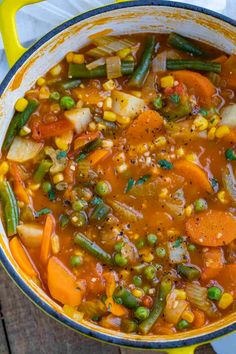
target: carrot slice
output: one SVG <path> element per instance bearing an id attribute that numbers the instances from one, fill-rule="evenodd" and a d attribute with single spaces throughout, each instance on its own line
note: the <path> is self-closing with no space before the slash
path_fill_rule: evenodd
<path id="1" fill-rule="evenodd" d="M 180 70 L 178 71 L 174 71 L 173 74 L 176 80 L 180 81 L 180 82 L 185 84 L 189 90 L 192 90 L 195 95 L 199 97 L 199 103 L 204 106 L 209 107 L 212 105 L 212 97 L 215 93 L 216 90 L 214 86 L 209 79 L 202 75 L 198 73 L 192 71 L 184 70 Z"/>
<path id="2" fill-rule="evenodd" d="M 201 276 L 203 280 L 214 279 L 220 272 L 224 266 L 224 256 L 222 248 L 210 248 L 203 252 L 203 259 L 204 265 L 203 270 Z"/>
<path id="3" fill-rule="evenodd" d="M 77 306 L 81 304 L 85 290 L 85 285 L 83 281 L 77 282 L 75 276 L 70 271 L 58 258 L 53 256 L 49 260 L 47 269 L 48 271 L 48 286 L 51 296 L 56 300 L 62 303 L 62 304 L 66 304 L 70 306 Z"/>
<path id="4" fill-rule="evenodd" d="M 226 55 L 222 55 L 216 58 L 217 59 L 212 60 L 212 62 L 219 63 L 223 64 L 224 63 L 227 61 L 228 57 Z"/>
<path id="5" fill-rule="evenodd" d="M 116 288 L 116 283 L 117 281 L 116 276 L 114 272 L 107 272 L 103 274 L 103 276 L 106 282 L 106 296 L 111 298 Z"/>
<path id="6" fill-rule="evenodd" d="M 77 150 L 81 148 L 90 142 L 94 141 L 96 139 L 100 136 L 100 132 L 97 131 L 97 132 L 90 133 L 81 135 L 76 138 L 74 142 L 74 150 Z"/>
<path id="7" fill-rule="evenodd" d="M 9 243 L 10 249 L 13 256 L 13 257 L 19 266 L 28 276 L 33 277 L 37 276 L 37 274 L 35 270 L 31 260 L 27 252 L 17 237 L 15 237 L 11 239 Z"/>
<path id="8" fill-rule="evenodd" d="M 16 163 L 12 162 L 10 165 L 10 173 L 14 179 L 14 191 L 17 198 L 21 201 L 28 205 L 30 202 L 30 198 L 26 190 L 25 185 L 22 179 L 18 165 Z"/>
<path id="9" fill-rule="evenodd" d="M 222 211 L 213 210 L 209 210 L 195 216 L 189 219 L 186 223 L 186 231 L 191 240 L 196 243 L 203 246 L 216 247 L 226 245 L 232 242 L 236 237 L 236 219 L 230 213 Z"/>
<path id="10" fill-rule="evenodd" d="M 200 310 L 196 309 L 194 310 L 193 311 L 194 316 L 194 320 L 193 324 L 195 328 L 200 328 L 204 326 L 206 320 L 204 312 Z"/>
<path id="11" fill-rule="evenodd" d="M 102 161 L 110 155 L 111 151 L 110 150 L 102 149 L 98 149 L 100 150 L 95 150 L 95 151 L 91 153 L 87 159 L 88 159 L 91 165 L 92 166 L 93 166 Z"/>
<path id="12" fill-rule="evenodd" d="M 32 138 L 37 141 L 40 141 L 48 138 L 62 135 L 62 134 L 72 130 L 74 128 L 72 124 L 69 120 L 65 119 L 61 119 L 57 121 L 52 123 L 46 124 L 41 124 L 37 122 L 33 125 L 32 132 Z"/>
<path id="13" fill-rule="evenodd" d="M 189 180 L 194 184 L 195 184 L 200 187 L 204 190 L 210 193 L 214 192 L 213 191 L 211 184 L 206 174 L 203 169 L 202 169 L 196 164 L 186 160 L 179 160 L 174 163 L 174 167 L 176 171 L 182 175 L 184 177 Z"/>
<path id="14" fill-rule="evenodd" d="M 55 220 L 52 214 L 48 214 L 46 218 L 46 221 L 44 227 L 42 241 L 40 253 L 40 260 L 43 265 L 44 265 L 47 263 L 50 253 L 51 240 L 51 236 L 53 235 L 55 227 Z"/>
<path id="15" fill-rule="evenodd" d="M 157 132 L 159 132 L 163 125 L 163 119 L 159 113 L 155 111 L 151 110 L 147 110 L 139 115 L 129 127 L 127 130 L 126 135 L 127 139 L 129 139 L 136 142 L 146 142 L 154 140 L 156 137 Z"/>
<path id="16" fill-rule="evenodd" d="M 121 317 L 128 314 L 128 310 L 122 305 L 115 302 L 112 297 L 108 297 L 105 302 L 106 307 L 109 309 L 109 313 L 110 312 L 115 316 Z"/>
<path id="17" fill-rule="evenodd" d="M 225 266 L 219 274 L 217 279 L 219 283 L 224 289 L 224 291 L 231 293 L 233 296 L 235 300 L 236 298 L 236 264 L 229 264 Z"/>

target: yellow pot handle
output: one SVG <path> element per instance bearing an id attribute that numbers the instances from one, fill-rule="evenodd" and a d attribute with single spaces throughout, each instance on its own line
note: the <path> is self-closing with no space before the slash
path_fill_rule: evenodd
<path id="1" fill-rule="evenodd" d="M 3 0 L 0 6 L 0 28 L 4 45 L 5 50 L 8 62 L 11 68 L 15 63 L 24 53 L 27 49 L 22 46 L 19 39 L 17 31 L 16 23 L 16 19 L 15 19 L 17 11 L 21 8 L 27 5 L 36 3 L 42 1 L 46 0 Z"/>

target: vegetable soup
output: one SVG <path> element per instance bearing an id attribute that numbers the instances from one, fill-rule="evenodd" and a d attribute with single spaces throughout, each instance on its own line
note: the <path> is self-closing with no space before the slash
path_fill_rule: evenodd
<path id="1" fill-rule="evenodd" d="M 9 239 L 10 249 L 15 260 L 24 273 L 64 308 L 63 312 L 77 321 L 84 319 L 113 330 L 144 335 L 170 334 L 202 327 L 234 311 L 236 303 L 236 125 L 236 55 L 230 56 L 202 43 L 172 33 L 168 35 L 149 34 L 96 38 L 86 47 L 76 52 L 69 52 L 64 59 L 36 82 L 34 87 L 15 103 L 15 114 L 8 128 L 2 148 L 0 167 L 0 194 L 2 219 Z"/>

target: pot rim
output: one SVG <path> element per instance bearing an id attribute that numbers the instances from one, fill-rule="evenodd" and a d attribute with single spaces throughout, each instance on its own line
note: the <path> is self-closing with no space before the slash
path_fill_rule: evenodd
<path id="1" fill-rule="evenodd" d="M 123 338 L 108 334 L 100 333 L 99 331 L 88 328 L 81 324 L 76 322 L 64 315 L 58 312 L 49 305 L 37 294 L 31 288 L 21 277 L 14 268 L 5 253 L 2 247 L 0 247 L 0 261 L 6 271 L 15 283 L 30 300 L 45 313 L 59 322 L 72 329 L 86 336 L 112 344 L 125 347 L 145 349 L 171 349 L 194 345 L 213 340 L 236 330 L 236 323 L 230 324 L 222 328 L 207 334 L 202 334 L 186 339 L 179 339 L 159 342 L 159 341 L 152 342 L 143 340 L 132 340 Z M 29 48 L 8 72 L 0 85 L 0 95 L 2 95 L 8 84 L 17 71 L 32 54 L 48 41 L 69 27 L 84 20 L 97 15 L 111 11 L 126 8 L 149 6 L 161 6 L 173 8 L 179 8 L 196 12 L 202 13 L 221 20 L 231 25 L 236 27 L 236 21 L 226 16 L 198 6 L 173 1 L 153 0 L 141 0 L 137 1 L 130 1 L 117 3 L 94 9 L 74 17 L 51 30 Z"/>

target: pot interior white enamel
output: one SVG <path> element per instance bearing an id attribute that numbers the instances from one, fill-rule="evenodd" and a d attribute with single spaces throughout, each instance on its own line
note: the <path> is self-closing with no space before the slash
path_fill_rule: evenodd
<path id="1" fill-rule="evenodd" d="M 228 53 L 236 53 L 236 28 L 234 22 L 223 18 L 215 17 L 212 13 L 186 5 L 166 2 L 164 6 L 154 1 L 132 3 L 113 5 L 98 9 L 77 17 L 62 25 L 45 36 L 22 57 L 11 70 L 1 85 L 0 110 L 0 146 L 3 141 L 5 133 L 14 111 L 14 102 L 32 87 L 37 78 L 43 75 L 70 51 L 76 50 L 88 43 L 92 35 L 116 35 L 129 33 L 146 32 L 164 33 L 174 31 L 217 47 Z M 204 328 L 205 329 L 194 330 L 190 333 L 176 334 L 170 337 L 164 336 L 158 338 L 153 336 L 145 337 L 134 335 L 127 335 L 101 328 L 85 321 L 78 324 L 64 315 L 60 306 L 51 299 L 31 280 L 21 271 L 11 256 L 8 245 L 8 241 L 1 222 L 0 227 L 1 238 L 0 247 L 1 261 L 11 276 L 27 295 L 46 312 L 70 327 L 90 336 L 116 344 L 144 348 L 171 348 L 203 342 L 224 334 L 235 329 L 235 315 L 231 315 L 226 318 Z"/>

